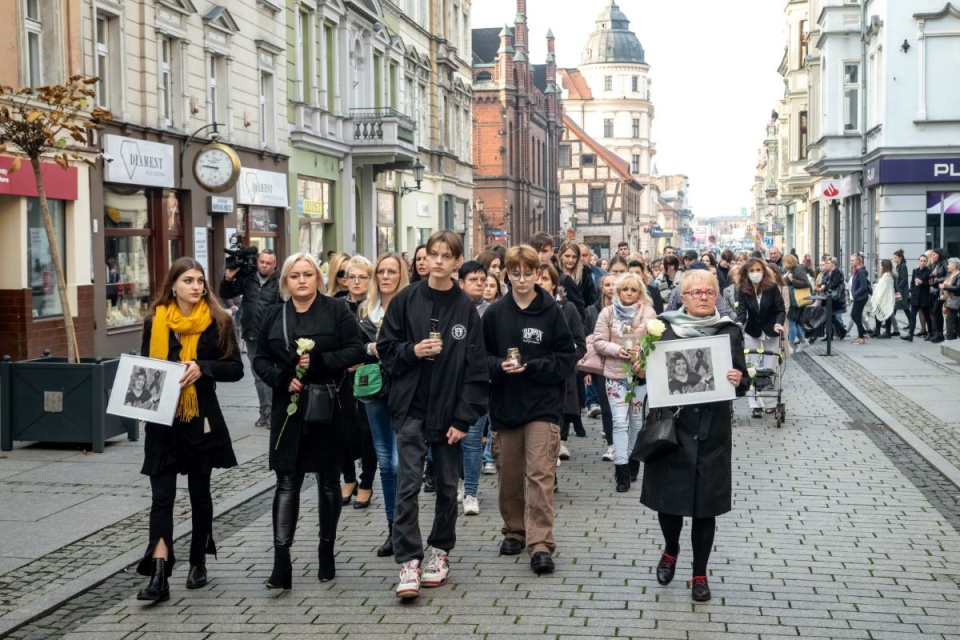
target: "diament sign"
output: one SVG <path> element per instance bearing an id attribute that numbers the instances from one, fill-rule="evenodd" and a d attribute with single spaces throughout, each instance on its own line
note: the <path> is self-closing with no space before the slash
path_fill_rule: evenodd
<path id="1" fill-rule="evenodd" d="M 170 188 L 174 187 L 174 147 L 170 145 L 127 137 L 107 134 L 103 136 L 103 152 L 114 159 L 110 162 L 104 162 L 106 182 Z"/>
<path id="2" fill-rule="evenodd" d="M 949 158 L 884 158 L 876 160 L 867 165 L 864 170 L 864 186 L 870 187 L 879 184 L 912 184 L 935 183 L 960 183 L 960 156 Z"/>

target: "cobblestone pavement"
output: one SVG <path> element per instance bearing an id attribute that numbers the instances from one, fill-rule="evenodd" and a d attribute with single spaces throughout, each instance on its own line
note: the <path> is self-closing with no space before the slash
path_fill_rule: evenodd
<path id="1" fill-rule="evenodd" d="M 561 466 L 557 508 L 557 573 L 539 578 L 531 574 L 525 557 L 498 557 L 499 525 L 493 477 L 482 477 L 480 516 L 460 518 L 450 583 L 404 605 L 393 596 L 397 565 L 373 554 L 386 529 L 378 498 L 367 512 L 346 508 L 341 520 L 336 581 L 317 583 L 315 491 L 306 490 L 298 539 L 294 547 L 294 590 L 287 593 L 266 592 L 262 586 L 271 569 L 270 494 L 264 494 L 219 518 L 216 527 L 221 556 L 210 564 L 212 583 L 201 591 L 185 591 L 183 566 L 174 574 L 171 602 L 145 607 L 134 598 L 144 579 L 126 570 L 63 606 L 51 615 L 13 632 L 11 638 L 138 639 L 175 637 L 179 640 L 333 638 L 350 639 L 445 637 L 515 638 L 519 637 L 754 638 L 960 638 L 960 537 L 957 489 L 893 435 L 806 355 L 791 358 L 785 377 L 787 423 L 777 430 L 771 418 L 749 419 L 745 403 L 738 401 L 734 440 L 734 511 L 718 519 L 716 544 L 709 568 L 713 602 L 694 605 L 683 583 L 689 571 L 689 545 L 683 545 L 677 579 L 668 588 L 657 585 L 653 571 L 662 544 L 655 515 L 638 504 L 638 487 L 623 495 L 613 492 L 612 465 L 599 460 L 603 445 L 595 437 L 571 440 L 574 458 Z M 600 430 L 596 421 L 588 421 L 591 436 Z"/>

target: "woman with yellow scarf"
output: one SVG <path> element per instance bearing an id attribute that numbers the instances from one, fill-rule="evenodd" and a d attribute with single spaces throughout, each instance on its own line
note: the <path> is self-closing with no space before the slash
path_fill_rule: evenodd
<path id="1" fill-rule="evenodd" d="M 204 556 L 216 553 L 212 530 L 213 512 L 210 484 L 212 469 L 237 466 L 231 439 L 215 392 L 216 382 L 232 382 L 243 378 L 243 367 L 232 319 L 208 288 L 202 265 L 188 256 L 173 262 L 145 321 L 141 355 L 186 364 L 187 368 L 180 381 L 181 392 L 173 425 L 169 427 L 150 423 L 145 427 L 145 458 L 141 473 L 150 476 L 152 495 L 148 548 L 138 567 L 138 573 L 151 577 L 148 585 L 138 593 L 138 600 L 158 602 L 170 599 L 168 580 L 175 562 L 173 543 L 173 511 L 178 473 L 187 475 L 192 512 L 192 536 L 189 559 L 190 567 L 186 585 L 188 589 L 196 589 L 208 584 Z"/>

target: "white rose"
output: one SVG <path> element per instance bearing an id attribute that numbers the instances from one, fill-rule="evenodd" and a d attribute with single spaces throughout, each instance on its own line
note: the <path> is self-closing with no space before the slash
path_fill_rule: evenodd
<path id="1" fill-rule="evenodd" d="M 313 350 L 315 346 L 315 342 L 313 340 L 305 338 L 300 338 L 296 340 L 297 351 L 298 355 L 303 355 Z"/>
<path id="2" fill-rule="evenodd" d="M 664 323 L 655 318 L 648 321 L 647 326 L 647 332 L 652 336 L 657 337 L 661 337 L 664 332 L 666 327 Z"/>

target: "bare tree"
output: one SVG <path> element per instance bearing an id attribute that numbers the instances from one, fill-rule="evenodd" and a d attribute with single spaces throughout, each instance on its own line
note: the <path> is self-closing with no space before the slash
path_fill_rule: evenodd
<path id="1" fill-rule="evenodd" d="M 63 311 L 69 362 L 77 362 L 80 355 L 59 247 L 49 210 L 42 177 L 41 159 L 50 159 L 66 171 L 71 161 L 93 163 L 90 158 L 76 153 L 71 149 L 86 146 L 91 130 L 101 128 L 101 122 L 112 119 L 111 112 L 98 108 L 89 109 L 95 92 L 92 87 L 100 78 L 76 75 L 65 84 L 41 87 L 34 89 L 0 85 L 0 153 L 8 153 L 14 156 L 11 173 L 21 169 L 22 158 L 29 160 L 34 173 L 43 222 L 49 244 L 60 299 Z"/>

